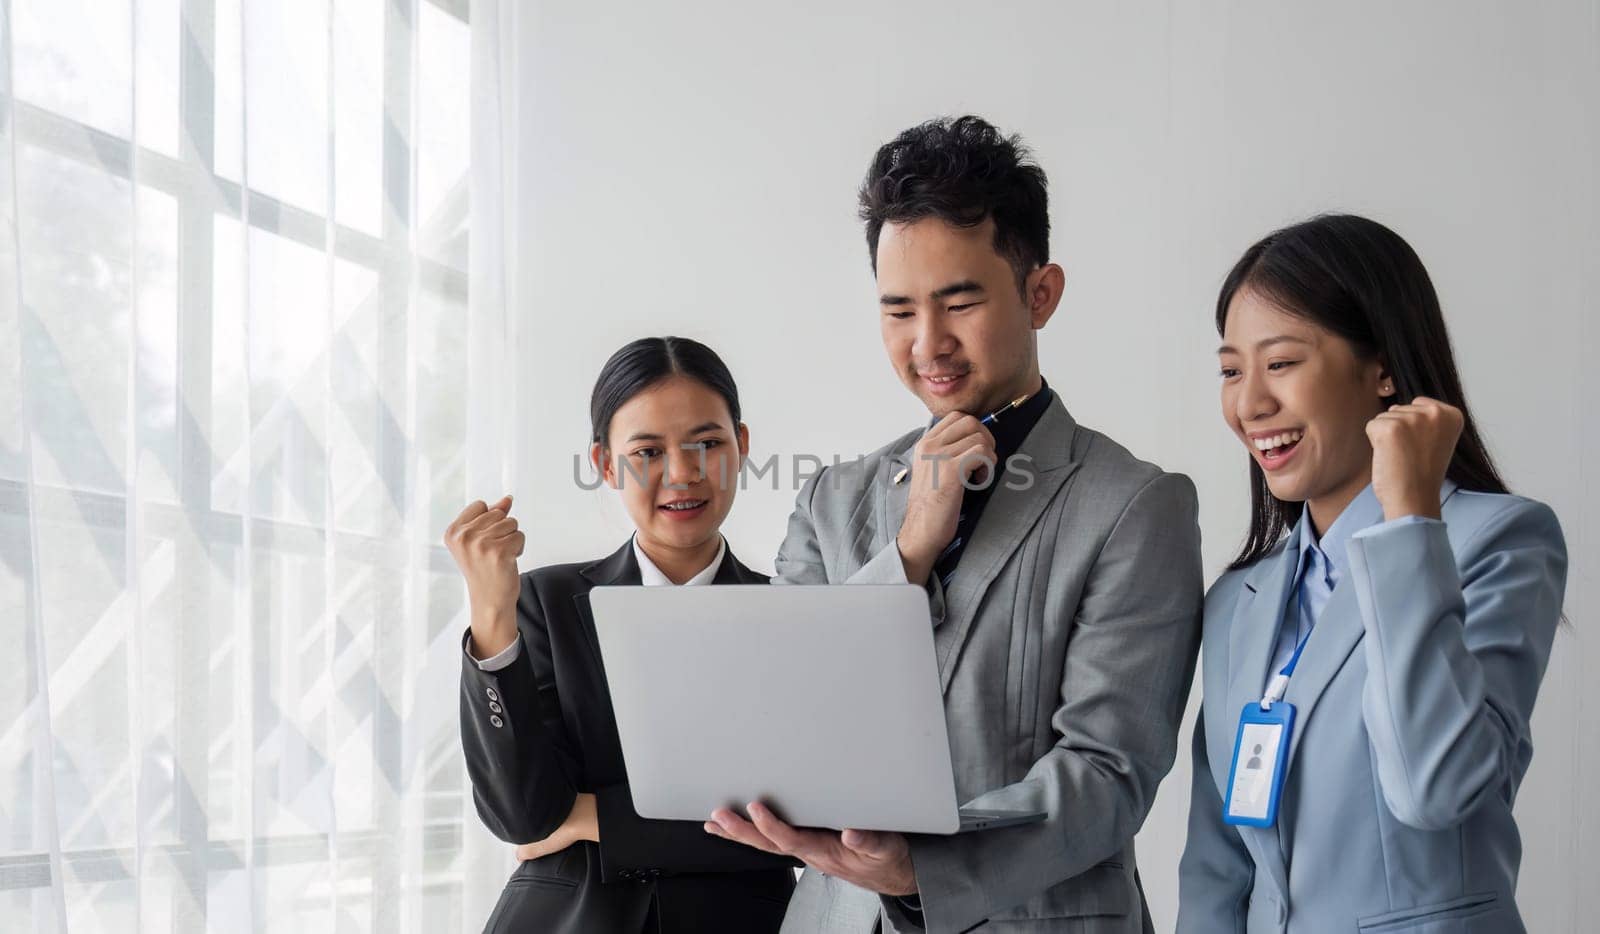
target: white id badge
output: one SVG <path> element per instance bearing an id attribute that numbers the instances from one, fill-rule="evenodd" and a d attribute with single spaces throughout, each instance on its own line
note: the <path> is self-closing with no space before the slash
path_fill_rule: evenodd
<path id="1" fill-rule="evenodd" d="M 1227 824 L 1267 827 L 1275 823 L 1295 713 L 1292 704 L 1277 701 L 1264 710 L 1259 702 L 1250 702 L 1241 713 L 1224 805 L 1224 820 Z"/>

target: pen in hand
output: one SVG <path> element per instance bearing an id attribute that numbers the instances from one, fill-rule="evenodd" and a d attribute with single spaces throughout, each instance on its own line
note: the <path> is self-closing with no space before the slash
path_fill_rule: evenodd
<path id="1" fill-rule="evenodd" d="M 1018 397 L 1000 408 L 986 415 L 980 419 L 980 424 L 986 426 L 994 424 L 1005 414 L 1016 409 L 1030 398 L 1030 394 Z M 898 471 L 892 479 L 893 484 L 898 485 L 908 476 L 911 467 L 907 466 Z"/>

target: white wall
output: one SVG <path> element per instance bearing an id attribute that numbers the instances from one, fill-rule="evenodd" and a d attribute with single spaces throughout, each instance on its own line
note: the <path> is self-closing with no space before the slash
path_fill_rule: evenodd
<path id="1" fill-rule="evenodd" d="M 587 392 L 604 357 L 631 337 L 669 332 L 702 338 L 722 352 L 740 381 L 755 450 L 855 455 L 919 423 L 922 412 L 885 364 L 853 193 L 874 147 L 929 115 L 975 112 L 1027 137 L 1052 179 L 1055 258 L 1069 273 L 1064 307 L 1042 337 L 1043 370 L 1081 421 L 1111 433 L 1144 457 L 1192 475 L 1201 490 L 1206 568 L 1214 576 L 1243 534 L 1246 502 L 1243 459 L 1217 415 L 1211 309 L 1219 279 L 1246 244 L 1273 227 L 1325 209 L 1356 210 L 1391 224 L 1413 243 L 1436 276 L 1476 414 L 1515 489 L 1550 502 L 1564 521 L 1571 557 L 1568 612 L 1535 718 L 1536 755 L 1517 810 L 1526 838 L 1520 901 L 1531 931 L 1578 932 L 1600 829 L 1591 789 L 1600 784 L 1596 705 L 1579 688 L 1598 660 L 1588 623 L 1596 597 L 1596 503 L 1583 484 L 1597 460 L 1594 298 L 1600 291 L 1600 6 L 1591 0 L 1539 3 L 1026 3 L 995 10 L 975 3 L 807 3 L 802 14 L 741 2 L 619 5 L 549 0 L 521 8 L 513 33 L 516 125 L 506 127 L 519 355 L 516 491 L 533 534 L 528 564 L 600 555 L 621 542 L 629 527 L 607 495 L 575 489 L 570 462 L 586 437 Z M 1187 739 L 1140 840 L 1140 864 L 1159 929 L 1171 929 L 1189 776 Z M 744 491 L 727 533 L 750 564 L 769 568 L 794 496 L 790 487 Z"/>

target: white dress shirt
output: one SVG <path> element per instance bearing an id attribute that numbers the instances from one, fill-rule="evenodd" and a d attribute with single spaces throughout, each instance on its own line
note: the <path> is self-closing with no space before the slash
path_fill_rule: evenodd
<path id="1" fill-rule="evenodd" d="M 641 583 L 645 586 L 671 586 L 672 582 L 649 558 L 639 545 L 636 533 L 630 541 L 641 573 Z M 503 650 L 487 659 L 473 659 L 482 671 L 498 671 L 510 665 L 520 654 L 521 641 L 520 636 Z M 722 563 L 726 553 L 726 541 L 719 538 L 719 548 L 711 563 L 684 582 L 683 586 L 697 586 L 711 583 Z"/>

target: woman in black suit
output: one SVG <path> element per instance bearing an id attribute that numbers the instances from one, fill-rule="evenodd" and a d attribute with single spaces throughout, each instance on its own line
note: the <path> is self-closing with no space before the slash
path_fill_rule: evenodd
<path id="1" fill-rule="evenodd" d="M 709 836 L 699 821 L 646 820 L 634 813 L 588 600 L 591 587 L 616 584 L 673 585 L 765 583 L 767 578 L 741 565 L 718 532 L 732 504 L 748 440 L 731 374 L 712 350 L 694 341 L 670 337 L 638 340 L 622 348 L 605 365 L 593 391 L 591 460 L 607 484 L 619 492 L 637 532 L 611 556 L 589 563 L 548 566 L 518 576 L 515 563 L 525 541 L 510 513 L 511 498 L 470 504 L 448 528 L 445 539 L 468 584 L 472 626 L 465 637 L 460 702 L 462 740 L 478 812 L 493 834 L 519 847 L 520 862 L 487 923 L 486 931 L 597 934 L 778 930 L 794 883 L 791 861 Z"/>

